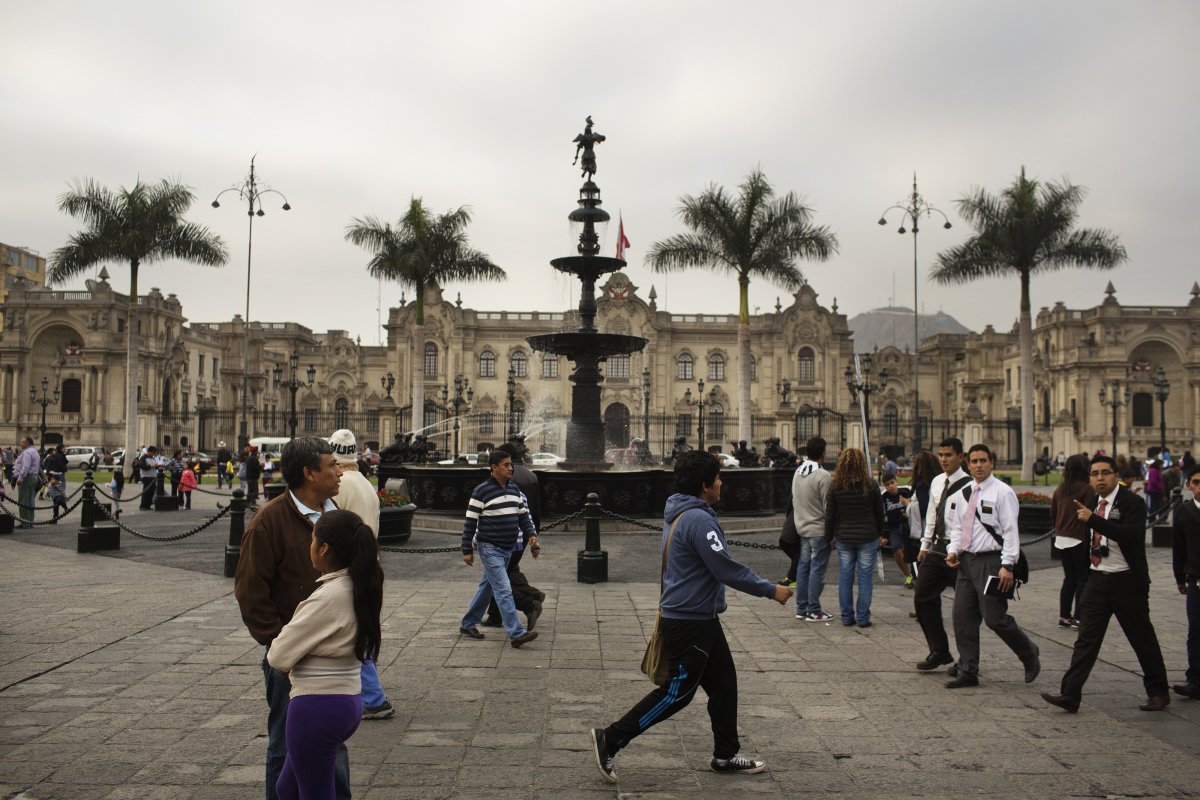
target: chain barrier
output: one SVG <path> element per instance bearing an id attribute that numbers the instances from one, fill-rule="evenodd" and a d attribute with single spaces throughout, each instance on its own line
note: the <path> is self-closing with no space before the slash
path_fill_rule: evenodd
<path id="1" fill-rule="evenodd" d="M 540 534 L 561 526 L 583 515 L 583 508 L 577 511 L 546 524 L 542 526 L 538 532 Z"/>
<path id="2" fill-rule="evenodd" d="M 49 520 L 30 523 L 34 527 L 56 524 L 59 520 L 64 518 L 77 508 L 83 501 L 82 496 L 74 504 L 70 506 L 63 512 L 53 517 Z M 28 510 L 29 506 L 24 506 L 17 501 L 13 501 L 5 496 L 0 495 L 0 502 L 9 503 Z M 34 507 L 45 511 L 47 507 Z M 22 525 L 27 523 L 21 522 L 16 523 Z M 15 515 L 15 519 L 19 519 L 19 515 Z"/>
<path id="3" fill-rule="evenodd" d="M 178 535 L 167 537 L 154 537 L 139 532 L 126 525 L 107 511 L 103 506 L 97 505 L 96 510 L 99 515 L 114 523 L 122 530 L 140 539 L 165 543 L 177 541 L 198 534 L 212 525 L 229 513 L 231 506 L 219 507 L 220 511 L 216 515 L 190 530 Z"/>
<path id="4" fill-rule="evenodd" d="M 0 502 L 6 502 L 23 509 L 36 511 L 40 510 L 47 511 L 51 510 L 56 507 L 54 505 L 44 506 L 28 506 L 21 503 L 17 500 L 10 498 L 5 494 L 0 494 Z M 83 487 L 82 485 L 69 495 L 64 498 L 69 501 L 81 492 Z"/>
<path id="5" fill-rule="evenodd" d="M 461 552 L 461 548 L 456 545 L 451 547 L 435 548 L 404 548 L 379 545 L 378 550 L 385 552 L 404 553 L 425 554 Z"/>
<path id="6" fill-rule="evenodd" d="M 602 507 L 601 510 L 602 515 L 622 521 L 647 530 L 662 534 L 662 526 L 646 523 L 640 520 L 626 516 L 616 512 L 611 511 Z"/>

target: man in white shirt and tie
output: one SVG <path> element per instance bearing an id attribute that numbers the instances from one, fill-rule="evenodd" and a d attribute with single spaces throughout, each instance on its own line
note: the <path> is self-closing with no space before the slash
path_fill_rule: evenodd
<path id="1" fill-rule="evenodd" d="M 1111 617 L 1115 616 L 1141 665 L 1147 700 L 1138 707 L 1144 711 L 1163 711 L 1170 702 L 1165 665 L 1149 612 L 1149 577 L 1145 546 L 1146 506 L 1142 499 L 1119 484 L 1114 458 L 1098 454 L 1090 460 L 1090 482 L 1098 498 L 1094 511 L 1076 500 L 1077 516 L 1091 531 L 1090 551 L 1091 567 L 1080 601 L 1080 627 L 1073 649 L 1070 665 L 1062 680 L 1060 694 L 1042 693 L 1043 700 L 1072 713 L 1078 712 L 1083 687 L 1097 659 Z"/>
<path id="2" fill-rule="evenodd" d="M 953 618 L 956 641 L 959 649 L 959 674 L 945 686 L 954 689 L 978 685 L 979 631 L 981 620 L 1011 648 L 1025 666 L 1024 679 L 1026 683 L 1032 682 L 1040 672 L 1039 649 L 1008 613 L 1008 601 L 1004 595 L 1012 590 L 1015 582 L 1014 574 L 1020 551 L 1018 524 L 1019 503 L 1012 488 L 992 476 L 993 456 L 987 445 L 977 444 L 969 448 L 967 461 L 973 482 L 949 499 L 947 566 L 958 570 Z M 989 577 L 997 577 L 999 593 L 985 594 L 985 588 Z"/>

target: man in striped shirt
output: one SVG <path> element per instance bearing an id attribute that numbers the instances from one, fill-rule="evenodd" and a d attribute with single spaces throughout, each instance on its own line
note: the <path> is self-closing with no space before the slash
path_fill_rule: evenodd
<path id="1" fill-rule="evenodd" d="M 537 537 L 524 495 L 511 479 L 514 469 L 511 454 L 495 449 L 489 456 L 491 477 L 475 488 L 466 512 L 461 548 L 464 562 L 473 566 L 473 548 L 478 550 L 484 572 L 473 599 L 460 624 L 460 633 L 475 639 L 484 639 L 485 635 L 478 628 L 491 599 L 495 597 L 511 645 L 516 649 L 536 638 L 538 634 L 523 627 L 517 613 L 507 572 L 508 563 L 514 549 L 524 538 L 534 558 L 538 557 Z"/>

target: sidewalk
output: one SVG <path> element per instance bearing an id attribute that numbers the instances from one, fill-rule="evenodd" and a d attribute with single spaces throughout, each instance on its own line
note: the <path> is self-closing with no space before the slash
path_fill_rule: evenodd
<path id="1" fill-rule="evenodd" d="M 356 798 L 689 798 L 771 797 L 926 798 L 1200 797 L 1200 702 L 1175 698 L 1166 714 L 1138 712 L 1142 689 L 1135 658 L 1114 624 L 1078 716 L 1045 705 L 1037 693 L 1055 689 L 1068 661 L 1072 633 L 1054 626 L 1058 573 L 1038 572 L 1012 611 L 1042 647 L 1043 674 L 1031 687 L 1022 683 L 1020 666 L 998 639 L 985 631 L 980 688 L 948 693 L 944 674 L 918 674 L 911 665 L 926 654 L 918 627 L 908 616 L 912 595 L 897 586 L 877 587 L 870 630 L 797 622 L 792 609 L 732 592 L 724 620 L 740 674 L 742 750 L 768 761 L 770 771 L 760 776 L 719 776 L 706 771 L 712 743 L 702 699 L 637 741 L 618 757 L 619 786 L 603 784 L 591 763 L 586 729 L 613 721 L 650 687 L 637 668 L 654 615 L 657 583 L 581 584 L 532 578 L 548 595 L 537 642 L 515 651 L 490 630 L 487 642 L 459 639 L 456 626 L 479 572 L 448 569 L 435 579 L 397 578 L 400 555 L 388 553 L 382 678 L 397 712 L 392 720 L 365 722 L 349 744 Z M 259 649 L 242 628 L 228 578 L 154 564 L 74 552 L 0 539 L 4 568 L 0 606 L 0 798 L 261 798 L 265 718 Z M 1175 594 L 1164 551 L 1151 553 L 1153 614 L 1172 682 L 1182 681 L 1185 628 L 1182 598 Z M 575 554 L 565 541 L 540 559 L 546 574 L 564 575 Z"/>

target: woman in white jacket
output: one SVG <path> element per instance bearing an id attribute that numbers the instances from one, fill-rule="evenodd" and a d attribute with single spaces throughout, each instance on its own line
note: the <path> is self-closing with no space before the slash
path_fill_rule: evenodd
<path id="1" fill-rule="evenodd" d="M 314 528 L 310 549 L 311 564 L 321 573 L 316 591 L 297 606 L 295 614 L 272 643 L 267 658 L 273 668 L 289 675 L 292 686 L 285 733 L 287 754 L 276 788 L 278 796 L 286 800 L 331 800 L 335 797 L 334 768 L 337 749 L 355 732 L 362 717 L 360 669 L 364 659 L 377 657 L 381 637 L 380 618 L 383 579 L 374 532 L 353 512 L 338 510 L 324 513 Z"/>

